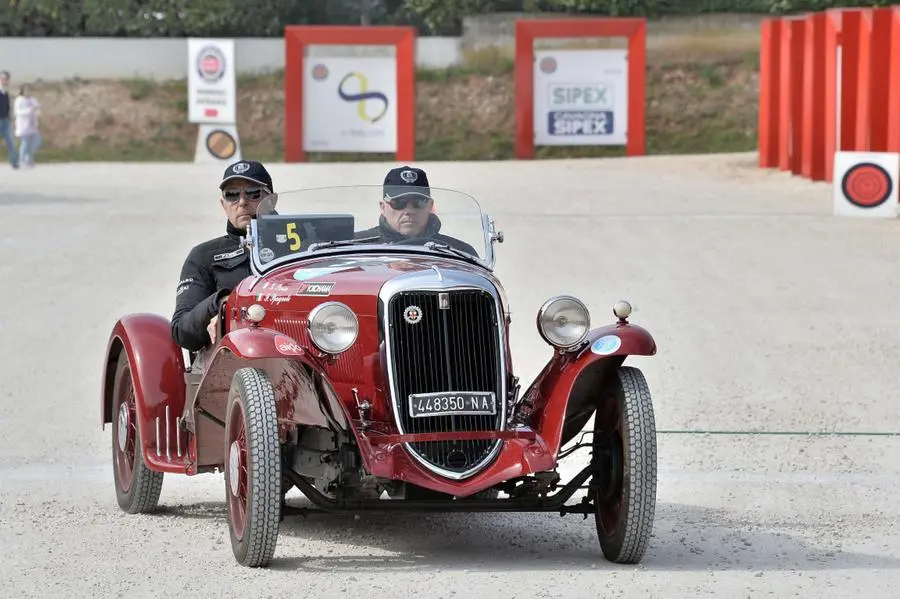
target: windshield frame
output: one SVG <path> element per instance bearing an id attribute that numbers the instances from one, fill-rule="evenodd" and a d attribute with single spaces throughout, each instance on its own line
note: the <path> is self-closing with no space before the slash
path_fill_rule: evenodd
<path id="1" fill-rule="evenodd" d="M 257 276 L 262 276 L 286 265 L 299 264 L 319 258 L 350 254 L 365 254 L 394 255 L 400 254 L 442 258 L 461 261 L 470 265 L 477 265 L 493 273 L 496 261 L 494 246 L 496 239 L 493 219 L 483 211 L 479 202 L 471 195 L 455 189 L 431 187 L 433 191 L 446 192 L 469 199 L 479 215 L 483 239 L 484 256 L 468 255 L 464 258 L 451 250 L 447 251 L 416 244 L 370 243 L 360 243 L 318 248 L 314 250 L 294 253 L 263 263 L 259 257 L 259 245 L 258 210 L 265 204 L 266 199 L 262 200 L 253 215 L 247 227 L 247 233 L 242 239 L 242 243 L 249 249 L 251 272 Z M 354 185 L 322 186 L 290 190 L 282 194 L 289 195 L 327 191 L 332 192 L 344 189 L 376 188 L 382 186 L 369 184 Z M 282 195 L 276 192 L 275 211 L 277 212 L 277 196 Z M 312 211 L 306 214 L 321 214 L 321 211 Z M 305 213 L 290 212 L 300 217 Z"/>

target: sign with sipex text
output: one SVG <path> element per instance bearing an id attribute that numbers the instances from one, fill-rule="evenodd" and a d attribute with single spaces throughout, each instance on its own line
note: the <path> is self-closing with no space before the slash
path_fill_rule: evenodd
<path id="1" fill-rule="evenodd" d="M 592 49 L 588 50 L 535 50 L 534 55 L 534 145 L 557 146 L 626 145 L 628 114 L 628 83 L 627 50 Z"/>
<path id="2" fill-rule="evenodd" d="M 395 57 L 306 57 L 304 61 L 303 84 L 303 147 L 306 152 L 336 152 L 395 153 L 397 149 L 397 66 Z"/>
<path id="3" fill-rule="evenodd" d="M 188 122 L 199 124 L 236 124 L 236 84 L 234 39 L 189 38 L 187 42 L 188 52 L 187 76 L 188 82 Z"/>

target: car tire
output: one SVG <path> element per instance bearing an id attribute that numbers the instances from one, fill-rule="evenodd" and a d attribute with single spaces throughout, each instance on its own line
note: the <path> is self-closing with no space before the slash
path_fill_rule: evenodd
<path id="1" fill-rule="evenodd" d="M 655 421 L 650 390 L 641 370 L 631 367 L 619 367 L 605 392 L 604 399 L 594 416 L 594 454 L 608 456 L 607 469 L 593 487 L 596 529 L 603 554 L 608 561 L 621 564 L 636 564 L 642 560 L 648 546 L 654 522 L 657 486 L 657 447 Z"/>
<path id="2" fill-rule="evenodd" d="M 111 437 L 114 484 L 118 504 L 122 510 L 130 514 L 149 513 L 157 509 L 165 473 L 150 470 L 144 461 L 142 449 L 142 439 L 138 424 L 136 400 L 133 378 L 126 351 L 122 351 L 119 355 L 115 373 L 113 396 Z"/>
<path id="3" fill-rule="evenodd" d="M 258 368 L 246 367 L 235 371 L 226 406 L 225 446 L 225 486 L 229 527 L 233 554 L 238 563 L 248 567 L 265 567 L 270 563 L 275 550 L 281 517 L 282 491 L 282 476 L 281 455 L 274 388 L 266 372 Z"/>

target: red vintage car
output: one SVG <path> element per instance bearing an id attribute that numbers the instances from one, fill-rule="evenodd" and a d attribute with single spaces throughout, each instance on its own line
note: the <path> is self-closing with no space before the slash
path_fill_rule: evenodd
<path id="1" fill-rule="evenodd" d="M 536 313 L 536 329 L 551 350 L 545 367 L 524 392 L 513 369 L 509 341 L 510 303 L 494 273 L 494 245 L 504 239 L 473 197 L 456 191 L 431 188 L 426 232 L 397 242 L 359 230 L 379 223 L 381 186 L 313 188 L 274 195 L 261 201 L 244 240 L 253 273 L 234 289 L 220 311 L 219 341 L 195 355 L 174 344 L 168 317 L 146 313 L 125 315 L 113 326 L 104 360 L 101 423 L 112 423 L 112 459 L 117 503 L 128 513 L 152 512 L 158 503 L 164 475 L 223 472 L 233 553 L 240 565 L 267 566 L 274 554 L 280 521 L 289 513 L 344 510 L 545 512 L 593 514 L 603 556 L 614 563 L 638 563 L 645 554 L 654 520 L 657 475 L 655 423 L 650 391 L 641 370 L 623 364 L 629 355 L 655 355 L 656 343 L 646 330 L 627 321 L 632 307 L 625 301 L 616 302 L 610 322 L 593 329 L 584 303 L 568 295 L 551 296 Z M 561 481 L 560 461 L 586 446 L 592 457 L 570 480 Z M 284 495 L 296 486 L 314 508 L 289 507 Z"/>

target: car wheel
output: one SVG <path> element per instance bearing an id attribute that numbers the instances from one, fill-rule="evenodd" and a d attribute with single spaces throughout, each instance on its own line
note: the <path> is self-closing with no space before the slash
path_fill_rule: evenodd
<path id="1" fill-rule="evenodd" d="M 113 393 L 112 431 L 111 435 L 112 455 L 115 490 L 118 503 L 122 510 L 131 514 L 151 512 L 157 507 L 165 473 L 150 470 L 144 461 L 141 449 L 142 441 L 137 420 L 137 408 L 133 380 L 127 355 L 124 351 L 120 353 L 116 369 Z"/>
<path id="2" fill-rule="evenodd" d="M 279 435 L 274 389 L 266 372 L 259 368 L 240 368 L 234 375 L 226 407 L 225 463 L 225 481 L 229 527 L 234 558 L 242 565 L 250 567 L 267 566 L 274 555 L 281 513 L 282 487 L 282 476 Z"/>
<path id="3" fill-rule="evenodd" d="M 596 528 L 603 555 L 612 563 L 633 564 L 641 561 L 649 543 L 655 515 L 657 483 L 657 455 L 655 421 L 649 387 L 641 371 L 631 367 L 619 367 L 595 416 L 593 447 L 598 471 L 591 489 L 594 495 Z"/>

